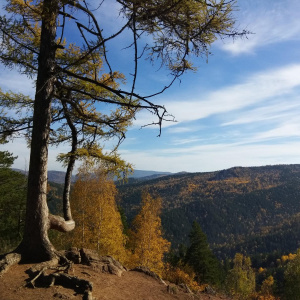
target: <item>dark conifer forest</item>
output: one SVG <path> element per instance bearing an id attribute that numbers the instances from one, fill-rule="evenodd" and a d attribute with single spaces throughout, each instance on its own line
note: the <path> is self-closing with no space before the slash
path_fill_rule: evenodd
<path id="1" fill-rule="evenodd" d="M 300 241 L 300 165 L 280 165 L 276 166 L 254 167 L 237 167 L 222 171 L 203 173 L 189 173 L 167 176 L 145 181 L 141 179 L 133 183 L 118 185 L 120 204 L 124 209 L 129 221 L 132 219 L 138 209 L 142 191 L 146 190 L 155 195 L 159 195 L 163 201 L 162 223 L 167 239 L 172 242 L 173 247 L 188 243 L 188 235 L 191 229 L 193 221 L 197 221 L 207 236 L 210 245 L 216 255 L 221 258 L 229 257 L 233 258 L 236 252 L 252 255 L 271 253 L 275 252 L 282 253 L 296 252 Z"/>

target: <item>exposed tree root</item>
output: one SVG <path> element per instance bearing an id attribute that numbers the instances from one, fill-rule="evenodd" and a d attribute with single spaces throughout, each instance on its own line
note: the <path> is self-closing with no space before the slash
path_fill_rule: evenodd
<path id="1" fill-rule="evenodd" d="M 93 284 L 91 282 L 68 274 L 72 266 L 73 262 L 70 261 L 65 257 L 58 253 L 56 253 L 60 258 L 55 258 L 50 261 L 44 262 L 33 266 L 29 269 L 27 271 L 30 277 L 27 282 L 26 286 L 31 288 L 59 285 L 68 288 L 73 289 L 76 293 L 83 294 L 83 299 L 88 300 L 93 300 L 92 293 Z"/>
<path id="2" fill-rule="evenodd" d="M 72 289 L 79 294 L 83 294 L 83 299 L 89 300 L 93 300 L 92 294 L 92 290 L 93 286 L 92 282 L 72 276 L 68 274 L 64 273 L 60 273 L 62 269 L 59 265 L 57 268 L 53 267 L 48 269 L 45 267 L 41 270 L 30 280 L 28 280 L 27 287 L 33 287 L 31 288 L 46 286 L 50 287 L 55 285 L 59 285 L 68 288 Z M 46 272 L 50 270 L 55 272 L 48 274 Z"/>
<path id="3" fill-rule="evenodd" d="M 83 295 L 83 300 L 95 300 L 92 296 L 92 292 L 93 286 L 92 282 L 73 276 L 68 274 L 72 268 L 73 262 L 69 260 L 64 256 L 56 251 L 55 256 L 52 260 L 33 265 L 33 266 L 26 271 L 29 277 L 26 283 L 23 287 L 35 288 L 38 287 L 49 287 L 55 285 L 59 285 L 68 288 L 73 289 L 77 293 Z M 6 272 L 8 271 L 9 267 L 20 262 L 22 258 L 22 255 L 18 253 L 10 253 L 2 257 L 0 261 L 0 277 Z"/>
<path id="4" fill-rule="evenodd" d="M 127 270 L 117 261 L 109 256 L 103 256 L 99 257 L 98 253 L 95 251 L 87 249 L 83 249 L 71 248 L 70 250 L 61 252 L 53 251 L 53 257 L 51 260 L 34 265 L 25 272 L 29 275 L 29 277 L 26 283 L 23 287 L 35 288 L 42 287 L 49 287 L 55 285 L 59 285 L 73 290 L 77 293 L 83 295 L 83 300 L 94 300 L 92 293 L 93 285 L 91 281 L 78 278 L 74 274 L 70 275 L 70 271 L 72 271 L 73 263 L 79 263 L 90 266 L 94 271 L 102 273 L 108 273 L 120 276 Z M 2 260 L 0 256 L 0 274 L 1 274 L 8 270 L 9 266 L 19 263 L 21 261 L 22 255 L 17 253 L 12 253 L 2 257 Z M 86 273 L 87 275 L 91 276 L 90 274 Z"/>
<path id="5" fill-rule="evenodd" d="M 46 270 L 45 266 L 41 271 L 39 271 L 37 275 L 26 283 L 25 286 L 35 288 L 35 283 L 38 278 L 42 275 L 43 275 L 45 270 Z"/>
<path id="6" fill-rule="evenodd" d="M 59 258 L 57 257 L 56 257 L 49 261 L 48 261 L 33 265 L 31 268 L 26 271 L 27 275 L 28 273 L 30 277 L 37 275 L 40 272 L 48 269 L 54 267 L 58 266 L 59 262 Z"/>
<path id="7" fill-rule="evenodd" d="M 0 261 L 0 277 L 6 272 L 7 272 L 9 268 L 13 265 L 18 264 L 21 260 L 21 255 L 18 253 L 10 253 L 6 255 Z"/>

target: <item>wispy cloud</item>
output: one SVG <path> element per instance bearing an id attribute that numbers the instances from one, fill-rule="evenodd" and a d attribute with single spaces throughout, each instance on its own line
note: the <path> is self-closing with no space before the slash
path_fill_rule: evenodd
<path id="1" fill-rule="evenodd" d="M 123 15 L 124 14 L 120 14 L 120 11 L 122 7 L 117 1 L 113 1 L 107 0 L 102 1 L 92 0 L 91 2 L 90 0 L 91 8 L 96 18 L 101 27 L 101 28 L 105 27 L 105 33 L 108 34 L 112 34 L 120 30 L 124 24 L 125 24 L 126 20 Z"/>
<path id="2" fill-rule="evenodd" d="M 217 91 L 207 94 L 206 97 L 202 96 L 196 97 L 191 95 L 191 99 L 184 102 L 180 101 L 177 101 L 166 103 L 166 106 L 171 113 L 174 114 L 179 122 L 190 121 L 205 118 L 213 115 L 226 113 L 253 105 L 268 100 L 273 97 L 278 97 L 284 95 L 288 95 L 294 92 L 296 88 L 300 87 L 300 64 L 296 64 L 281 68 L 258 73 L 254 74 L 241 83 L 221 89 Z"/>
<path id="3" fill-rule="evenodd" d="M 268 101 L 265 105 L 263 104 L 259 107 L 255 107 L 255 108 L 243 111 L 240 111 L 238 115 L 231 114 L 226 118 L 230 120 L 222 123 L 221 126 L 230 126 L 246 124 L 253 123 L 276 121 L 290 119 L 296 116 L 299 117 L 300 101 L 300 97 L 283 97 L 286 99 L 272 100 Z"/>
<path id="4" fill-rule="evenodd" d="M 163 150 L 138 152 L 134 151 L 122 151 L 122 157 L 130 161 L 141 168 L 150 168 L 147 162 L 151 161 L 151 166 L 152 170 L 176 172 L 180 171 L 189 170 L 190 172 L 209 171 L 224 169 L 235 166 L 253 166 L 273 164 L 287 164 L 300 163 L 300 156 L 299 154 L 300 142 L 293 142 L 289 143 L 284 143 L 274 144 L 268 143 L 252 145 L 239 145 L 227 143 L 223 144 L 211 144 L 200 146 L 173 148 Z"/>
<path id="5" fill-rule="evenodd" d="M 191 137 L 191 138 L 175 139 L 170 143 L 173 145 L 181 145 L 195 143 L 201 141 L 203 141 L 203 139 L 196 138 Z"/>
<path id="6" fill-rule="evenodd" d="M 254 0 L 244 2 L 240 1 L 240 10 L 237 14 L 237 19 L 240 23 L 239 28 L 248 30 L 254 34 L 248 35 L 247 39 L 236 39 L 234 42 L 230 41 L 225 41 L 223 44 L 219 43 L 220 47 L 229 52 L 235 55 L 246 53 L 253 53 L 257 48 L 276 43 L 283 42 L 289 40 L 300 39 L 300 25 L 299 18 L 300 2 L 297 0 L 282 1 L 282 0 L 267 1 Z"/>
<path id="7" fill-rule="evenodd" d="M 168 127 L 167 132 L 172 134 L 183 133 L 188 133 L 197 131 L 204 128 L 205 127 L 199 128 L 200 127 L 183 126 L 174 126 L 169 128 Z"/>
<path id="8" fill-rule="evenodd" d="M 9 70 L 0 65 L 2 68 L 0 72 L 1 82 L 1 87 L 4 91 L 8 91 L 10 90 L 14 92 L 18 92 L 22 93 L 26 95 L 33 96 L 35 92 L 35 85 L 34 81 L 30 79 L 26 76 L 20 73 L 15 70 Z"/>
<path id="9" fill-rule="evenodd" d="M 256 135 L 252 138 L 252 141 L 265 141 L 271 139 L 287 138 L 294 137 L 300 137 L 300 123 L 298 120 L 295 122 L 288 122 L 281 124 L 273 129 L 262 132 Z"/>
<path id="10" fill-rule="evenodd" d="M 186 123 L 189 122 L 206 118 L 216 115 L 222 116 L 237 111 L 242 114 L 244 109 L 250 109 L 250 112 L 245 113 L 245 116 L 234 117 L 231 121 L 224 122 L 224 125 L 248 123 L 255 117 L 260 118 L 274 118 L 280 114 L 288 113 L 299 106 L 298 102 L 299 98 L 298 94 L 300 86 L 300 64 L 293 64 L 281 68 L 271 69 L 261 72 L 254 73 L 240 83 L 213 91 L 204 95 L 200 92 L 198 97 L 196 88 L 192 94 L 184 96 L 188 99 L 186 101 L 176 100 L 176 95 L 173 102 L 166 100 L 165 105 L 169 112 L 176 117 L 176 123 L 170 122 L 164 122 L 162 126 L 167 127 L 170 133 L 190 132 L 194 130 L 199 130 L 202 128 L 193 128 Z M 157 121 L 155 116 L 146 111 L 143 111 L 137 115 L 134 125 L 139 127 Z M 282 99 L 278 100 L 280 98 L 294 97 L 286 106 L 282 106 Z M 260 108 L 254 106 L 259 104 Z M 156 127 L 150 126 L 150 129 Z"/>
<path id="11" fill-rule="evenodd" d="M 290 163 L 300 163 L 299 147 L 300 129 L 299 113 L 300 109 L 299 93 L 300 89 L 300 63 L 253 73 L 237 84 L 213 91 L 205 95 L 201 94 L 197 98 L 197 90 L 193 90 L 193 94 L 185 95 L 186 101 L 166 101 L 166 108 L 177 117 L 178 123 L 166 130 L 171 141 L 159 150 L 145 150 L 141 153 L 136 150 L 122 153 L 125 158 L 142 168 L 151 160 L 151 169 L 173 171 L 179 170 L 202 171 L 217 170 L 239 165 L 244 166 Z"/>

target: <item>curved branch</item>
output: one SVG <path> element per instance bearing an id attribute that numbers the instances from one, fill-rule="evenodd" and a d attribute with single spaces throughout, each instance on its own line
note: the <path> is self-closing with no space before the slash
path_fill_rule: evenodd
<path id="1" fill-rule="evenodd" d="M 134 71 L 132 87 L 131 93 L 133 94 L 134 92 L 137 76 L 138 66 L 138 49 L 136 31 L 136 27 L 135 12 L 133 15 L 133 23 L 132 27 L 134 42 Z M 130 100 L 132 100 L 132 96 L 130 96 Z"/>
<path id="2" fill-rule="evenodd" d="M 100 41 L 93 47 L 88 46 L 89 50 L 88 52 L 81 57 L 75 62 L 71 64 L 67 66 L 70 67 L 78 63 L 82 60 L 83 60 L 92 53 L 98 48 L 103 47 L 103 54 L 108 67 L 112 74 L 112 70 L 110 64 L 106 55 L 106 51 L 105 44 L 110 40 L 116 37 L 122 33 L 128 26 L 132 20 L 132 16 L 129 18 L 127 23 L 118 31 L 107 38 L 103 38 L 101 30 L 95 17 L 92 12 L 78 3 L 72 0 L 67 2 L 68 5 L 75 7 L 81 10 L 86 13 L 89 17 L 91 17 L 95 25 L 96 29 L 99 32 L 96 32 L 90 29 L 82 24 L 76 21 L 78 28 L 82 27 L 90 33 L 94 35 L 99 37 Z"/>
<path id="3" fill-rule="evenodd" d="M 74 155 L 77 149 L 78 140 L 77 137 L 77 132 L 76 128 L 73 123 L 68 112 L 67 106 L 65 102 L 62 102 L 63 107 L 65 116 L 69 127 L 71 130 L 72 140 L 72 144 L 71 155 L 69 160 L 65 177 L 65 182 L 63 194 L 63 209 L 64 217 L 66 221 L 71 221 L 72 219 L 71 209 L 70 204 L 70 194 L 71 182 L 72 172 L 75 164 L 75 160 L 76 160 Z"/>
<path id="4" fill-rule="evenodd" d="M 122 90 L 117 90 L 106 85 L 98 81 L 96 81 L 90 78 L 82 76 L 57 66 L 57 67 L 61 72 L 73 77 L 81 80 L 87 82 L 94 84 L 103 88 L 117 96 L 121 98 L 121 99 L 125 99 L 127 95 L 128 96 L 130 97 L 132 96 L 146 103 L 148 105 L 142 105 L 136 104 L 126 103 L 105 99 L 100 99 L 92 95 L 91 97 L 96 100 L 107 103 L 117 104 L 121 106 L 131 107 L 142 108 L 146 108 L 151 109 L 157 111 L 161 109 L 164 111 L 166 111 L 165 107 L 161 105 L 157 105 L 153 103 L 146 99 L 147 98 L 151 96 L 147 96 L 143 97 L 135 93 L 129 92 Z M 151 95 L 152 98 L 155 95 Z M 88 93 L 85 92 L 86 96 Z M 174 78 L 172 82 L 175 80 Z M 72 88 L 74 91 L 76 90 Z"/>
<path id="5" fill-rule="evenodd" d="M 55 215 L 49 214 L 49 229 L 53 229 L 62 232 L 67 232 L 72 231 L 75 227 L 75 221 L 73 220 L 69 220 L 67 221 L 63 218 L 59 216 Z"/>

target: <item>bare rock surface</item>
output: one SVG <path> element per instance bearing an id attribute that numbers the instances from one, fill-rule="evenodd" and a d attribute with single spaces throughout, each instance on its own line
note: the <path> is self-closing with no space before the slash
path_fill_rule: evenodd
<path id="1" fill-rule="evenodd" d="M 118 276 L 122 276 L 123 272 L 127 271 L 122 264 L 110 256 L 99 256 L 97 252 L 93 250 L 82 248 L 83 249 L 71 248 L 70 250 L 64 251 L 64 255 L 70 260 L 77 264 L 82 263 L 80 264 L 91 266 L 95 270 L 101 272 L 113 274 Z"/>

